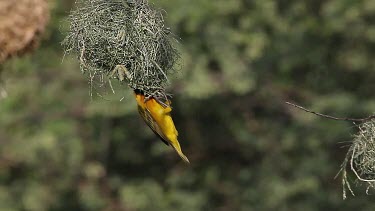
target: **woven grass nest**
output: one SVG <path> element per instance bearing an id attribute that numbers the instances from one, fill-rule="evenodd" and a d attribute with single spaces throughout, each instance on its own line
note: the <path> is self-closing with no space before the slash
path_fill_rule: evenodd
<path id="1" fill-rule="evenodd" d="M 168 76 L 174 72 L 174 66 L 179 56 L 173 45 L 175 40 L 173 35 L 170 31 L 164 24 L 163 11 L 156 9 L 145 0 L 77 0 L 76 7 L 71 13 L 69 18 L 70 24 L 70 29 L 63 43 L 67 53 L 75 53 L 78 57 L 83 72 L 89 71 L 91 77 L 97 75 L 101 76 L 106 75 L 110 75 L 119 67 L 128 71 L 127 77 L 124 77 L 119 74 L 113 74 L 113 76 L 121 80 L 125 79 L 130 88 L 143 90 L 146 96 L 161 97 L 166 98 L 165 89 L 168 84 Z"/>
<path id="2" fill-rule="evenodd" d="M 45 28 L 49 18 L 49 9 L 47 0 L 1 0 L 0 3 L 0 64 L 12 56 L 16 55 L 20 55 L 33 49 L 37 46 L 40 36 Z"/>
<path id="3" fill-rule="evenodd" d="M 358 182 L 363 182 L 367 184 L 367 193 L 371 189 L 375 189 L 375 119 L 373 119 L 362 123 L 358 125 L 359 131 L 354 137 L 353 142 L 342 165 L 343 177 L 343 183 L 350 191 L 354 196 L 354 194 L 347 179 L 346 170 L 347 166 L 354 173 Z M 346 198 L 345 187 L 344 188 L 344 198 Z"/>

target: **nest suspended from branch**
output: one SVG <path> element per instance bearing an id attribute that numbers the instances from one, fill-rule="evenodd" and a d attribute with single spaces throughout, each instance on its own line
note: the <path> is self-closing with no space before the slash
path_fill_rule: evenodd
<path id="1" fill-rule="evenodd" d="M 110 75 L 119 66 L 128 70 L 128 76 L 126 81 L 131 88 L 143 90 L 147 96 L 162 97 L 166 97 L 165 88 L 168 83 L 168 75 L 174 71 L 173 67 L 178 59 L 178 53 L 171 43 L 175 40 L 172 33 L 165 26 L 162 11 L 155 9 L 145 0 L 78 0 L 76 9 L 71 12 L 70 19 L 70 29 L 63 43 L 67 53 L 73 52 L 78 56 L 81 66 L 83 72 L 89 71 L 91 76 L 94 74 L 99 76 Z"/>
<path id="2" fill-rule="evenodd" d="M 0 64 L 10 57 L 16 55 L 21 55 L 35 48 L 39 41 L 40 36 L 45 28 L 49 18 L 49 9 L 47 0 L 1 0 L 0 3 Z"/>
<path id="3" fill-rule="evenodd" d="M 342 165 L 343 177 L 343 183 L 351 192 L 354 195 L 347 178 L 345 169 L 349 166 L 351 170 L 355 175 L 358 181 L 367 183 L 367 192 L 371 189 L 375 189 L 375 119 L 359 124 L 359 132 L 355 136 L 352 144 Z M 344 198 L 346 198 L 345 187 L 344 188 Z"/>

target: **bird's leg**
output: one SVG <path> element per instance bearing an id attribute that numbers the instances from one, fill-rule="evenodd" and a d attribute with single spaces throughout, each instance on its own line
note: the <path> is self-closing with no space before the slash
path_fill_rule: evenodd
<path id="1" fill-rule="evenodd" d="M 121 81 L 124 81 L 125 79 L 125 75 L 126 77 L 130 82 L 132 78 L 130 73 L 125 66 L 126 65 L 115 65 L 117 66 L 113 69 L 111 74 L 110 77 L 112 77 L 116 74 L 117 74 L 117 78 Z"/>
<path id="2" fill-rule="evenodd" d="M 145 102 L 151 99 L 153 97 L 151 95 L 147 95 L 146 97 L 145 95 Z"/>
<path id="3" fill-rule="evenodd" d="M 156 98 L 156 101 L 165 108 L 170 108 L 170 106 L 166 103 L 161 100 Z"/>
<path id="4" fill-rule="evenodd" d="M 156 97 L 152 95 L 147 95 L 146 97 L 145 95 L 144 102 L 146 102 L 151 99 L 153 98 L 154 99 L 161 105 L 165 108 L 171 107 L 166 103 L 164 102 L 158 97 Z"/>

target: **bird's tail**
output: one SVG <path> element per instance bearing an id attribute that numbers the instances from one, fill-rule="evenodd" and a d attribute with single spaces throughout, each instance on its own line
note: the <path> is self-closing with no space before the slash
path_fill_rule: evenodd
<path id="1" fill-rule="evenodd" d="M 190 164 L 189 160 L 183 153 L 180 146 L 179 142 L 176 140 L 177 141 L 173 141 L 172 140 L 171 145 L 178 154 L 183 160 L 185 162 Z"/>

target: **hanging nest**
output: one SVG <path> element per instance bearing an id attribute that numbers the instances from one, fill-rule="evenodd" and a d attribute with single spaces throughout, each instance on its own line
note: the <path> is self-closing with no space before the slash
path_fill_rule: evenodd
<path id="1" fill-rule="evenodd" d="M 146 96 L 162 97 L 166 97 L 165 88 L 168 83 L 168 75 L 174 71 L 173 67 L 178 59 L 178 53 L 171 43 L 175 40 L 172 33 L 165 27 L 162 10 L 155 9 L 145 0 L 78 0 L 76 4 L 76 9 L 71 12 L 70 18 L 70 29 L 63 43 L 68 54 L 72 52 L 77 55 L 81 65 L 81 70 L 84 72 L 90 71 L 90 78 L 97 76 L 112 75 L 114 70 L 125 69 L 128 71 L 126 81 L 131 88 L 143 90 Z M 121 75 L 114 74 L 118 79 L 123 80 Z"/>
<path id="2" fill-rule="evenodd" d="M 37 47 L 39 39 L 45 28 L 49 18 L 48 0 L 1 0 L 0 3 L 0 64 L 10 57 L 16 55 L 21 55 Z"/>
<path id="3" fill-rule="evenodd" d="M 359 131 L 355 136 L 352 144 L 342 165 L 343 178 L 344 190 L 344 198 L 346 198 L 345 188 L 347 187 L 351 192 L 354 196 L 354 194 L 347 179 L 346 170 L 347 166 L 354 173 L 358 182 L 363 182 L 367 184 L 367 192 L 371 189 L 375 189 L 375 120 L 373 119 L 358 125 Z"/>

